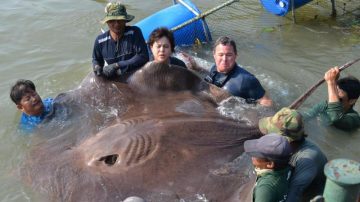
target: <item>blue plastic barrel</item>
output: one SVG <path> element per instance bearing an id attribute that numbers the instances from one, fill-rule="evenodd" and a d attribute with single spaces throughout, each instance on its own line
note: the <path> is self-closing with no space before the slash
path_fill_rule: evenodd
<path id="1" fill-rule="evenodd" d="M 292 8 L 292 0 L 260 0 L 261 3 L 267 11 L 274 14 L 279 16 L 283 16 L 287 14 Z M 294 9 L 298 8 L 308 3 L 313 0 L 293 0 L 294 4 Z"/>
<path id="2" fill-rule="evenodd" d="M 194 12 L 200 13 L 199 9 L 189 0 L 181 0 L 190 7 L 188 9 L 187 7 L 179 3 L 176 4 L 159 11 L 152 15 L 142 20 L 135 24 L 137 26 L 141 29 L 144 37 L 146 41 L 148 41 L 150 33 L 155 29 L 159 27 L 167 27 L 169 30 L 197 16 Z M 211 41 L 211 37 L 210 32 L 205 20 L 200 19 L 178 30 L 174 31 L 175 44 L 179 46 L 184 45 L 191 45 L 195 43 L 195 41 L 199 40 L 203 42 Z M 194 11 L 189 9 L 190 8 Z"/>

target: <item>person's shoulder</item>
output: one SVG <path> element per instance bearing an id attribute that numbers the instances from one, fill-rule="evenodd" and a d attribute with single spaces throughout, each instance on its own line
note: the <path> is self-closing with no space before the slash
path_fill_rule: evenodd
<path id="1" fill-rule="evenodd" d="M 131 26 L 126 26 L 125 29 L 125 34 L 128 33 L 132 33 L 130 34 L 137 33 L 142 33 L 140 28 L 137 26 L 133 25 Z"/>
<path id="2" fill-rule="evenodd" d="M 141 31 L 141 30 L 138 26 L 135 25 L 129 26 L 126 27 L 132 30 L 134 30 Z"/>
<path id="3" fill-rule="evenodd" d="M 51 97 L 48 97 L 44 99 L 44 102 L 49 103 L 51 103 L 55 100 Z"/>
<path id="4" fill-rule="evenodd" d="M 20 124 L 24 124 L 28 122 L 29 120 L 29 116 L 23 112 L 22 111 L 20 118 Z"/>
<path id="5" fill-rule="evenodd" d="M 316 144 L 306 139 L 305 139 L 296 152 L 295 151 L 292 157 L 292 161 L 296 160 L 297 159 L 305 159 L 309 162 L 310 161 L 314 162 L 312 163 L 320 164 L 323 162 L 327 161 L 327 157 L 326 156 Z"/>
<path id="6" fill-rule="evenodd" d="M 43 101 L 45 108 L 46 111 L 50 111 L 50 109 L 52 106 L 54 102 L 54 99 L 50 97 L 48 97 L 43 100 Z"/>
<path id="7" fill-rule="evenodd" d="M 217 68 L 216 64 L 213 64 L 210 69 L 209 74 L 213 74 L 217 72 Z"/>
<path id="8" fill-rule="evenodd" d="M 170 63 L 171 65 L 175 65 L 185 68 L 187 68 L 185 63 L 181 60 L 175 57 L 170 57 Z"/>
<path id="9" fill-rule="evenodd" d="M 100 44 L 101 43 L 102 43 L 110 39 L 109 31 L 107 31 L 105 32 L 100 34 L 96 37 L 95 41 Z"/>
<path id="10" fill-rule="evenodd" d="M 257 80 L 257 79 L 253 74 L 246 70 L 242 67 L 237 64 L 235 64 L 235 66 L 232 71 L 232 76 L 235 77 L 240 77 L 240 76 L 250 80 Z"/>
<path id="11" fill-rule="evenodd" d="M 355 116 L 360 119 L 360 115 L 359 114 L 355 109 L 351 108 L 347 113 L 348 114 L 353 114 L 351 115 Z"/>
<path id="12" fill-rule="evenodd" d="M 20 120 L 20 125 L 24 127 L 29 127 L 27 126 L 31 125 L 29 126 L 36 125 L 40 122 L 40 116 L 28 115 L 24 113 L 22 113 Z"/>

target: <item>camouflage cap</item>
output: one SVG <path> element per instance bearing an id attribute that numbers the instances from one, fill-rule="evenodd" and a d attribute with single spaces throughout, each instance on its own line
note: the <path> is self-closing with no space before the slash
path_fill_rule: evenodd
<path id="1" fill-rule="evenodd" d="M 101 22 L 104 24 L 108 21 L 111 20 L 124 20 L 127 22 L 129 22 L 134 19 L 134 16 L 132 15 L 127 14 L 127 13 L 126 9 L 124 5 L 118 2 L 114 3 L 108 3 L 105 8 L 105 12 L 106 14 L 104 18 Z"/>
<path id="2" fill-rule="evenodd" d="M 290 142 L 300 140 L 306 137 L 304 130 L 302 118 L 301 114 L 296 111 L 288 108 L 282 108 L 281 110 L 277 112 L 274 116 L 270 117 L 263 118 L 259 120 L 259 127 L 260 131 L 264 134 L 273 133 L 277 133 L 286 137 Z"/>

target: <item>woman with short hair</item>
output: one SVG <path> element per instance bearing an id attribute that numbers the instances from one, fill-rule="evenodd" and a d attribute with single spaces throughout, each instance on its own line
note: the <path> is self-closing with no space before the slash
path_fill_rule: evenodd
<path id="1" fill-rule="evenodd" d="M 166 63 L 172 65 L 181 66 L 179 67 L 187 68 L 184 62 L 177 58 L 170 56 L 174 53 L 175 43 L 173 34 L 171 31 L 164 27 L 160 27 L 152 31 L 152 33 L 150 34 L 148 43 L 153 55 L 153 60 L 156 62 Z"/>

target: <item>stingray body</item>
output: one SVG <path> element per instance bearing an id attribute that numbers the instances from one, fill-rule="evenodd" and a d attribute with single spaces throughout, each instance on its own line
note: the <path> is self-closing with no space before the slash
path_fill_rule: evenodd
<path id="1" fill-rule="evenodd" d="M 251 201 L 251 189 L 254 184 L 254 179 L 249 172 L 251 163 L 248 158 L 240 157 L 243 152 L 243 143 L 246 139 L 255 138 L 258 134 L 257 128 L 222 116 L 216 110 L 216 102 L 227 94 L 219 89 L 208 85 L 188 70 L 163 64 L 149 63 L 130 77 L 126 82 L 109 81 L 89 74 L 77 89 L 61 94 L 55 99 L 54 112 L 40 128 L 28 157 L 21 171 L 23 179 L 31 185 L 33 189 L 45 195 L 52 201 L 120 201 L 127 197 L 135 195 L 143 198 L 148 201 Z"/>

